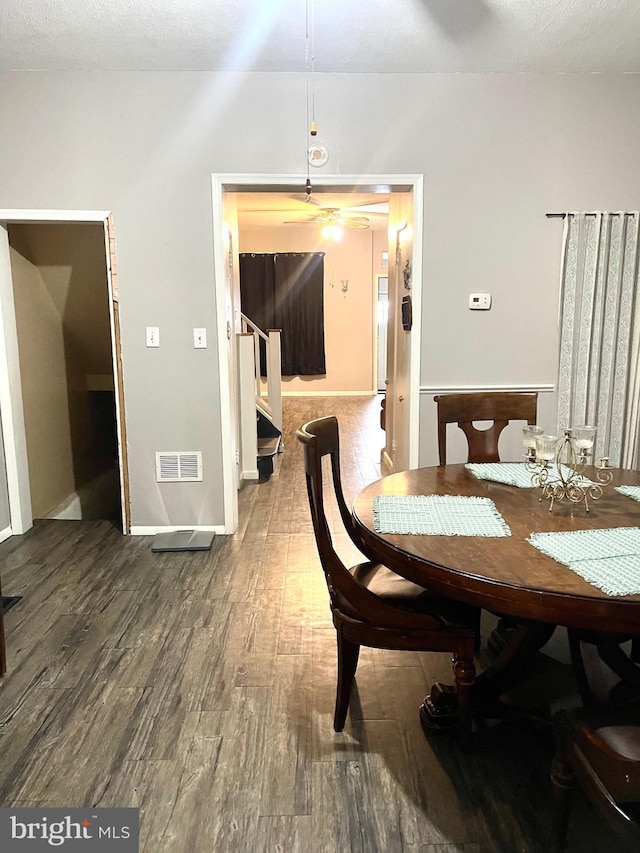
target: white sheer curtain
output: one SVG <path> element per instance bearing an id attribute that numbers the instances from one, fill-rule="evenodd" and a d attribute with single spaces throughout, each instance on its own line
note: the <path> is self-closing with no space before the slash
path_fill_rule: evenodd
<path id="1" fill-rule="evenodd" d="M 638 295 L 638 243 L 640 215 L 636 212 L 621 213 L 567 214 L 565 221 L 562 274 L 558 400 L 558 429 L 580 424 L 595 424 L 598 428 L 596 457 L 609 456 L 611 465 L 632 468 L 640 467 L 640 299 Z"/>

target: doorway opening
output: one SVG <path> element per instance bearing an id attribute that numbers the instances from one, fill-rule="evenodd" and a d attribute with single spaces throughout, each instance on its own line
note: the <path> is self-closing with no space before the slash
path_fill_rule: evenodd
<path id="1" fill-rule="evenodd" d="M 223 491 L 226 532 L 233 532 L 237 524 L 237 499 L 238 479 L 237 456 L 238 413 L 235 396 L 235 334 L 240 332 L 238 209 L 233 195 L 237 193 L 283 193 L 290 197 L 303 193 L 305 179 L 298 176 L 253 175 L 213 175 L 213 204 L 214 250 L 221 391 L 222 446 L 229 449 L 223 452 Z M 422 176 L 386 175 L 336 176 L 315 178 L 313 193 L 322 209 L 322 194 L 337 193 L 402 194 L 410 200 L 411 219 L 415 236 L 412 247 L 413 290 L 412 297 L 415 316 L 419 317 L 421 291 L 422 221 Z M 402 358 L 403 381 L 402 406 L 396 406 L 397 417 L 405 417 L 407 426 L 397 433 L 405 443 L 404 456 L 415 467 L 418 457 L 419 385 L 420 323 L 416 323 L 412 334 L 403 341 Z M 388 371 L 393 389 L 395 354 L 401 349 L 395 345 L 388 349 Z M 369 366 L 371 394 L 377 391 L 377 359 L 373 357 Z M 404 221 L 390 226 L 394 233 L 387 243 L 395 249 L 397 232 L 408 224 Z M 389 453 L 385 452 L 387 459 L 391 454 L 391 441 L 395 451 L 397 439 L 388 433 Z M 358 335 L 358 317 L 353 317 L 353 334 Z M 374 341 L 377 333 L 377 319 L 372 320 Z M 348 282 L 337 281 L 338 287 L 348 286 Z M 374 283 L 369 279 L 369 289 L 373 292 Z"/>
<path id="2" fill-rule="evenodd" d="M 5 346 L 0 349 L 0 395 L 11 534 L 24 533 L 37 518 L 109 520 L 129 532 L 128 491 L 117 291 L 112 218 L 106 212 L 0 211 L 0 303 Z"/>

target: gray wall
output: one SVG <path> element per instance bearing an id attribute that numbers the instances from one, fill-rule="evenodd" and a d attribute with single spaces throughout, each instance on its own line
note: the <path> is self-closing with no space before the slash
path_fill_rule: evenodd
<path id="1" fill-rule="evenodd" d="M 0 208 L 108 208 L 114 213 L 123 335 L 123 358 L 131 473 L 132 524 L 221 524 L 220 433 L 215 328 L 210 176 L 211 172 L 305 173 L 305 74 L 267 74 L 11 72 L 0 76 Z M 637 144 L 640 128 L 640 78 L 636 75 L 316 75 L 316 116 L 321 140 L 332 155 L 323 173 L 421 173 L 425 175 L 424 295 L 421 379 L 422 385 L 554 383 L 556 378 L 557 298 L 561 223 L 544 218 L 547 210 L 638 208 L 640 196 Z M 203 450 L 203 484 L 155 484 L 154 450 Z M 495 307 L 485 315 L 467 310 L 467 293 L 491 290 Z M 423 459 L 433 446 L 430 397 L 424 395 Z M 209 349 L 193 350 L 191 328 L 204 325 L 209 331 Z M 144 347 L 144 326 L 160 326 L 160 349 Z"/>

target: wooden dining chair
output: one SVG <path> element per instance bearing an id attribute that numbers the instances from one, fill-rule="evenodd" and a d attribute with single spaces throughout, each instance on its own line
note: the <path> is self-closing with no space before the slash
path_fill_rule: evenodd
<path id="1" fill-rule="evenodd" d="M 481 392 L 437 395 L 433 398 L 437 405 L 439 465 L 447 465 L 447 424 L 456 423 L 466 436 L 468 447 L 467 462 L 474 463 L 500 462 L 498 445 L 501 433 L 511 420 L 521 420 L 534 425 L 537 419 L 537 392 Z M 515 627 L 513 620 L 503 618 L 493 634 L 489 645 L 496 652 L 505 645 L 507 633 Z M 481 641 L 481 609 L 476 607 L 475 627 L 477 648 Z M 491 421 L 489 428 L 479 430 L 474 424 L 481 421 Z"/>
<path id="2" fill-rule="evenodd" d="M 537 392 L 483 392 L 473 393 L 436 395 L 434 399 L 437 405 L 439 465 L 447 464 L 447 424 L 456 423 L 465 434 L 468 444 L 468 462 L 481 463 L 500 461 L 498 446 L 500 435 L 511 420 L 521 420 L 535 425 L 537 417 Z M 473 424 L 480 421 L 492 421 L 490 428 L 480 430 Z"/>
<path id="3" fill-rule="evenodd" d="M 393 650 L 453 652 L 453 665 L 461 727 L 467 734 L 471 727 L 469 689 L 475 678 L 474 653 L 474 634 L 470 619 L 471 607 L 431 593 L 377 563 L 365 561 L 348 570 L 335 550 L 326 513 L 323 480 L 323 458 L 330 458 L 333 488 L 344 527 L 360 551 L 362 547 L 343 494 L 340 470 L 338 421 L 333 415 L 308 422 L 298 430 L 297 437 L 303 447 L 307 489 L 316 542 L 329 593 L 330 605 L 337 637 L 337 686 L 333 729 L 340 732 L 344 727 L 361 646 Z"/>
<path id="4" fill-rule="evenodd" d="M 621 841 L 631 851 L 640 851 L 640 705 L 631 703 L 623 705 L 603 705 L 571 712 L 563 711 L 556 715 L 556 730 L 558 738 L 558 747 L 551 774 L 556 802 L 556 808 L 550 849 L 555 853 L 563 853 L 566 847 L 571 805 L 575 788 L 578 784 L 592 804 L 599 809 Z"/>

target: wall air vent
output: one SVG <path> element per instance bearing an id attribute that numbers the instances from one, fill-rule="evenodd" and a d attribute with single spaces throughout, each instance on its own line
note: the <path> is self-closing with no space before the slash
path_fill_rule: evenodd
<path id="1" fill-rule="evenodd" d="M 202 451 L 192 451 L 190 452 L 156 452 L 156 474 L 157 482 L 191 482 L 202 481 Z"/>

